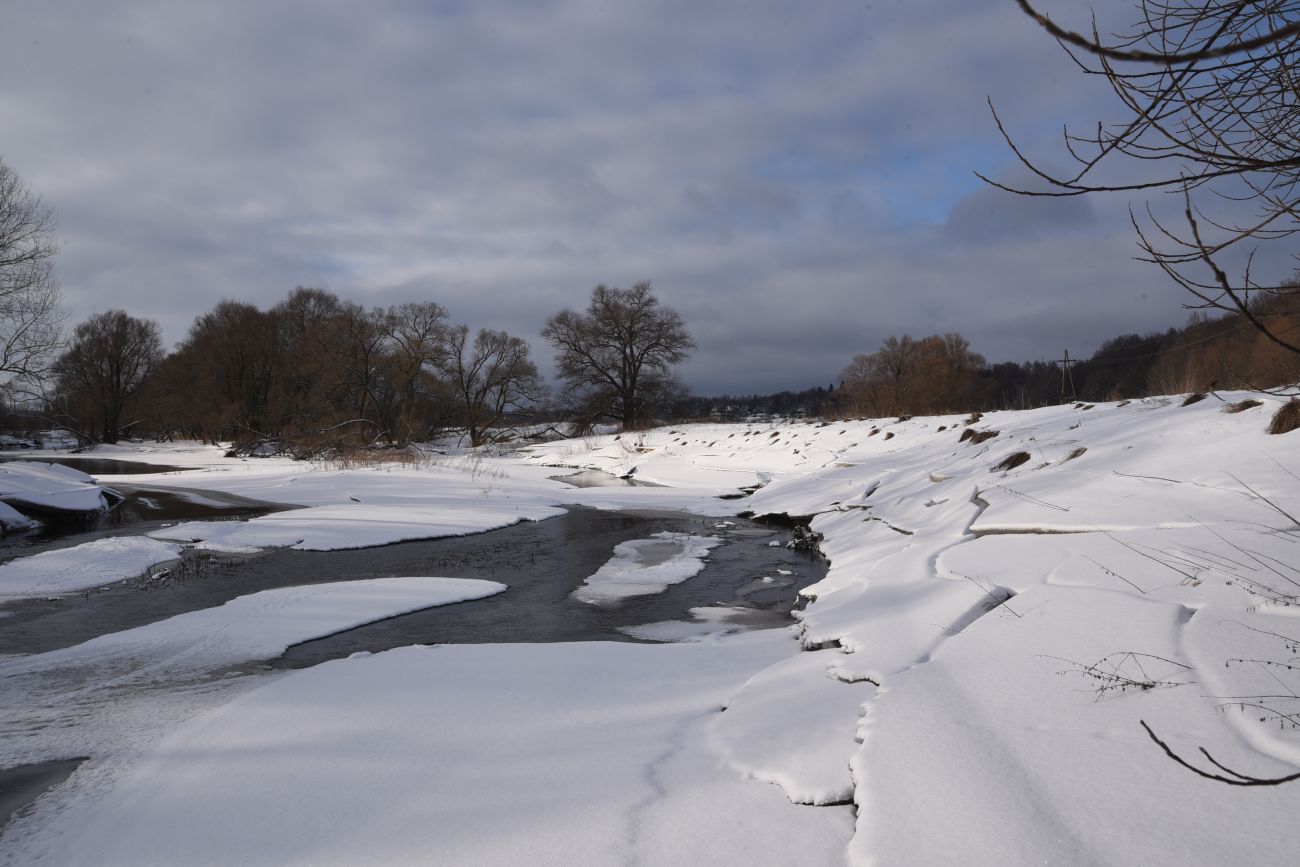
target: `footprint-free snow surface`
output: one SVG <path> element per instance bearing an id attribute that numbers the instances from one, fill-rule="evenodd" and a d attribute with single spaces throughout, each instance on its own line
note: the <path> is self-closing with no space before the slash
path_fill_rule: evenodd
<path id="1" fill-rule="evenodd" d="M 369 506 L 418 506 L 413 524 L 496 526 L 573 503 L 605 508 L 689 510 L 718 521 L 740 511 L 807 518 L 831 566 L 825 578 L 801 591 L 807 603 L 793 628 L 731 635 L 710 628 L 724 609 L 703 609 L 677 622 L 637 628 L 670 644 L 574 643 L 408 647 L 242 682 L 181 709 L 134 715 L 138 727 L 83 751 L 18 750 L 10 764 L 91 755 L 72 777 L 12 822 L 0 842 L 0 862 L 35 864 L 409 864 L 1194 865 L 1291 863 L 1300 845 L 1300 783 L 1239 787 L 1199 775 L 1166 755 L 1228 780 L 1284 778 L 1300 771 L 1297 589 L 1300 584 L 1300 433 L 1266 434 L 1275 399 L 1237 413 L 1223 410 L 1248 394 L 1219 394 L 1184 407 L 1179 397 L 960 416 L 832 422 L 692 425 L 537 445 L 516 453 L 377 472 L 305 470 L 286 461 L 230 463 L 197 447 L 168 461 L 202 468 L 175 476 L 175 484 L 313 508 L 334 507 L 340 520 L 313 524 L 310 513 L 174 537 L 236 547 L 405 538 L 398 514 L 374 510 L 375 532 L 359 529 Z M 608 588 L 642 567 L 673 560 L 697 543 L 655 548 L 661 538 L 609 553 Z M 657 482 L 661 487 L 571 487 L 548 477 L 583 469 Z"/>

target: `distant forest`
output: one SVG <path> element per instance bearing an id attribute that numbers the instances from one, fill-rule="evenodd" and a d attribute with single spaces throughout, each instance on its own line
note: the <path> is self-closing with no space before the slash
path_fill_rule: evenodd
<path id="1" fill-rule="evenodd" d="M 71 346 L 54 367 L 55 389 L 38 401 L 7 405 L 0 426 L 16 432 L 65 427 L 85 442 L 115 442 L 119 437 L 234 442 L 243 453 L 286 452 L 301 457 L 379 446 L 402 446 L 463 432 L 474 446 L 515 435 L 505 429 L 530 424 L 553 430 L 577 419 L 579 430 L 600 419 L 581 404 L 546 391 L 525 341 L 509 334 L 449 324 L 445 310 L 433 302 L 367 309 L 323 291 L 299 287 L 269 310 L 227 300 L 201 316 L 172 353 L 163 351 L 157 324 L 111 310 L 77 327 Z M 777 417 L 879 417 L 1030 408 L 1072 401 L 1100 401 L 1222 389 L 1268 389 L 1300 383 L 1300 356 L 1266 337 L 1241 313 L 1211 319 L 1198 312 L 1180 329 L 1111 337 L 1089 357 L 1064 365 L 1057 361 L 988 363 L 960 334 L 888 337 L 875 352 L 855 356 L 835 381 L 800 391 L 706 397 L 685 395 L 669 375 L 637 426 L 672 420 L 736 420 Z M 1267 320 L 1276 336 L 1300 330 L 1300 285 L 1253 300 L 1252 315 Z M 691 343 L 674 311 L 661 313 L 687 347 Z M 610 292 L 630 298 L 637 288 Z"/>
<path id="2" fill-rule="evenodd" d="M 729 419 L 768 415 L 867 416 L 910 415 L 1031 408 L 1078 400 L 1091 402 L 1224 389 L 1264 390 L 1300 383 L 1300 357 L 1271 341 L 1240 313 L 1211 318 L 1196 311 L 1185 325 L 1160 332 L 1120 335 L 1106 340 L 1090 357 L 1063 365 L 1059 360 L 989 363 L 959 334 L 934 335 L 926 338 L 889 337 L 875 353 L 856 356 L 835 383 L 795 392 L 783 391 L 776 394 L 685 398 L 676 406 L 677 417 Z M 1251 312 L 1268 322 L 1275 335 L 1288 335 L 1300 330 L 1300 289 L 1294 281 L 1289 292 L 1263 295 L 1252 303 Z"/>

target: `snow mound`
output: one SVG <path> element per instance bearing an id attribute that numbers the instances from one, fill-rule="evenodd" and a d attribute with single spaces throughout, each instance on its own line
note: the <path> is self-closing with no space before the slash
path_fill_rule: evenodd
<path id="1" fill-rule="evenodd" d="M 27 516 L 0 500 L 0 533 L 23 529 L 29 529 L 39 526 L 39 522 Z"/>
<path id="2" fill-rule="evenodd" d="M 41 462 L 16 461 L 0 463 L 0 501 L 13 505 L 51 511 L 92 512 L 107 508 L 110 501 L 105 488 L 97 484 L 91 476 L 66 466 Z"/>
<path id="3" fill-rule="evenodd" d="M 182 546 L 144 537 L 114 537 L 96 540 L 72 547 L 18 558 L 0 566 L 0 599 L 58 595 L 109 584 L 141 575 L 147 568 L 178 557 Z"/>
<path id="4" fill-rule="evenodd" d="M 104 635 L 75 646 L 24 659 L 8 671 L 26 673 L 88 663 L 101 667 L 116 664 L 136 672 L 145 671 L 156 677 L 162 671 L 183 672 L 214 669 L 243 662 L 277 657 L 293 644 L 334 634 L 363 624 L 417 610 L 490 596 L 508 589 L 503 583 L 473 579 L 415 577 L 394 577 L 278 588 L 238 597 L 222 605 L 178 615 L 128 630 Z"/>
<path id="5" fill-rule="evenodd" d="M 151 537 L 199 544 L 200 548 L 227 551 L 247 551 L 273 547 L 289 547 L 299 550 L 329 551 L 385 545 L 402 541 L 472 534 L 508 526 L 523 520 L 540 520 L 563 513 L 562 509 L 550 506 L 486 502 L 474 508 L 467 508 L 464 502 L 449 502 L 444 505 L 408 505 L 404 506 L 357 504 L 321 506 L 274 513 L 242 522 L 221 521 L 184 523 L 151 533 Z"/>
<path id="6" fill-rule="evenodd" d="M 854 791 L 849 765 L 856 748 L 856 723 L 864 702 L 871 698 L 876 688 L 870 683 L 845 683 L 830 676 L 828 666 L 830 651 L 803 653 L 754 675 L 728 702 L 726 711 L 709 724 L 712 742 L 730 765 L 749 777 L 778 785 L 794 803 L 818 805 L 850 802 Z"/>

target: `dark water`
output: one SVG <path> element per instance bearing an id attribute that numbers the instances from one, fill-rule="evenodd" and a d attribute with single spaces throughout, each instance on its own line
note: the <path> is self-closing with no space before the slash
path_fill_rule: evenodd
<path id="1" fill-rule="evenodd" d="M 119 474 L 163 474 L 183 471 L 190 468 L 103 458 L 72 457 L 56 456 L 24 456 L 20 454 L 5 454 L 0 457 L 0 462 L 24 461 L 56 464 L 70 467 L 93 476 Z"/>
<path id="2" fill-rule="evenodd" d="M 220 492 L 171 488 L 153 489 L 136 485 L 113 485 L 114 489 L 125 498 L 111 509 L 89 513 L 31 513 L 41 521 L 40 527 L 0 535 L 0 562 L 45 551 L 68 547 L 110 536 L 143 534 L 179 521 L 249 518 L 287 507 Z"/>
<path id="3" fill-rule="evenodd" d="M 510 585 L 508 591 L 493 597 L 415 612 L 293 647 L 275 663 L 276 667 L 302 667 L 360 651 L 377 651 L 411 644 L 633 640 L 619 628 L 687 618 L 689 608 L 710 605 L 744 605 L 754 608 L 753 625 L 786 625 L 799 589 L 824 577 L 827 564 L 815 555 L 767 546 L 771 539 L 785 539 L 785 534 L 733 518 L 734 529 L 715 528 L 718 520 L 668 513 L 657 515 L 608 512 L 572 507 L 566 516 L 474 537 L 427 544 L 426 551 L 410 552 L 413 560 L 391 563 L 403 573 L 494 580 Z M 721 536 L 727 541 L 712 550 L 701 573 L 660 593 L 629 598 L 607 607 L 576 601 L 570 594 L 611 557 L 613 547 L 623 541 L 645 538 L 662 531 Z M 778 568 L 793 572 L 789 586 L 755 590 L 751 584 L 762 576 L 776 576 Z M 406 555 L 395 546 L 391 550 L 404 560 Z"/>
<path id="4" fill-rule="evenodd" d="M 0 769 L 0 830 L 15 813 L 36 799 L 47 790 L 65 781 L 85 759 L 76 758 L 49 761 Z"/>
<path id="5" fill-rule="evenodd" d="M 276 550 L 245 558 L 230 557 L 207 563 L 198 575 L 156 587 L 118 585 L 56 600 L 26 600 L 0 607 L 0 654 L 45 652 L 196 609 L 215 606 L 242 595 L 276 587 L 390 576 L 478 577 L 507 584 L 510 589 L 493 597 L 408 614 L 293 647 L 276 665 L 299 668 L 359 651 L 376 651 L 417 643 L 549 642 L 585 640 L 631 640 L 618 627 L 686 618 L 688 608 L 719 603 L 749 605 L 767 625 L 785 624 L 798 589 L 823 577 L 827 565 L 815 555 L 767 546 L 770 540 L 787 538 L 787 532 L 733 518 L 731 528 L 715 528 L 719 520 L 673 513 L 625 513 L 570 507 L 565 515 L 471 536 L 412 542 L 349 551 L 319 552 Z M 611 557 L 615 545 L 664 531 L 722 536 L 727 542 L 711 551 L 703 572 L 658 594 L 630 599 L 612 607 L 599 607 L 576 601 L 569 594 Z M 758 586 L 754 579 L 776 575 L 777 568 L 792 571 L 790 586 Z"/>
<path id="6" fill-rule="evenodd" d="M 618 476 L 599 470 L 582 470 L 575 472 L 559 475 L 549 476 L 549 479 L 561 482 L 577 488 L 602 487 L 664 487 L 656 483 Z"/>

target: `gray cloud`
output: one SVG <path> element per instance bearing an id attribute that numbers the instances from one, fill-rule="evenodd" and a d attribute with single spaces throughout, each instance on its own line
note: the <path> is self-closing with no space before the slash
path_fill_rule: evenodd
<path id="1" fill-rule="evenodd" d="M 1092 201 L 1084 197 L 1041 197 L 1014 194 L 985 184 L 952 204 L 945 226 L 945 238 L 954 243 L 985 243 L 998 240 L 1020 241 L 1093 229 L 1099 224 Z M 1040 189 L 1045 185 L 1033 182 L 1026 172 L 1002 173 L 996 180 L 1014 189 L 1031 191 Z"/>
<path id="2" fill-rule="evenodd" d="M 461 322 L 510 330 L 534 340 L 547 314 L 583 304 L 593 284 L 649 280 L 688 320 L 701 347 L 683 373 L 700 392 L 791 389 L 830 380 L 855 352 L 871 350 L 889 333 L 961 330 L 991 359 L 1054 356 L 1063 340 L 1081 354 L 1113 332 L 1162 326 L 1180 318 L 1179 301 L 1157 274 L 1135 263 L 1124 201 L 1039 206 L 980 187 L 970 171 L 1005 172 L 1012 161 L 991 123 L 984 100 L 991 93 L 1027 147 L 1052 152 L 1061 121 L 1097 115 L 1103 97 L 1018 10 L 1002 0 L 946 0 L 929 4 L 828 2 L 815 10 L 784 0 L 744 2 L 374 2 L 54 2 L 0 11 L 0 153 L 60 214 L 60 275 L 75 319 L 112 306 L 159 319 L 171 341 L 182 338 L 190 321 L 224 296 L 272 305 L 296 285 L 318 285 L 368 305 L 437 299 Z"/>

